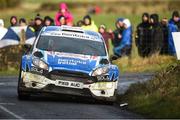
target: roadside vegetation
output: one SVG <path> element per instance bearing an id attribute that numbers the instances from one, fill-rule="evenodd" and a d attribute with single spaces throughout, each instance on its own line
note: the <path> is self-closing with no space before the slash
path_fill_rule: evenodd
<path id="1" fill-rule="evenodd" d="M 161 72 L 157 73 L 155 77 L 151 80 L 147 82 L 143 83 L 139 83 L 131 85 L 128 91 L 123 96 L 119 96 L 119 99 L 121 103 L 125 103 L 124 102 L 128 103 L 128 109 L 134 112 L 141 114 L 150 118 L 180 118 L 180 113 L 179 115 L 180 107 L 180 92 L 179 94 L 180 88 L 180 62 L 175 62 L 177 63 L 173 63 L 170 65 L 165 69 L 161 70 Z"/>

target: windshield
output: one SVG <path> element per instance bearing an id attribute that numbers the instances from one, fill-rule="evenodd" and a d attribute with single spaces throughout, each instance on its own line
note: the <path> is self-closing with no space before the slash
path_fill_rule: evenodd
<path id="1" fill-rule="evenodd" d="M 94 41 L 90 40 L 86 40 L 77 38 L 61 37 L 57 36 L 41 36 L 38 42 L 36 47 L 39 49 L 49 51 L 63 52 L 68 53 L 81 54 L 85 55 L 98 56 L 106 56 L 106 52 L 105 50 L 104 43 L 102 42 Z"/>

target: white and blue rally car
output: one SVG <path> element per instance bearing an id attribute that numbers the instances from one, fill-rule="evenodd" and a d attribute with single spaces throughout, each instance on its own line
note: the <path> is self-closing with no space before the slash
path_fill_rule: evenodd
<path id="1" fill-rule="evenodd" d="M 117 84 L 119 77 L 119 72 L 118 67 L 110 63 L 108 53 L 105 44 L 104 40 L 100 34 L 92 31 L 88 31 L 78 27 L 61 26 L 49 26 L 42 29 L 39 35 L 31 46 L 26 46 L 27 51 L 22 57 L 21 61 L 19 78 L 18 85 L 18 99 L 27 99 L 30 95 L 38 93 L 59 93 L 59 95 L 65 94 L 68 95 L 91 97 L 102 100 L 113 102 L 116 97 Z"/>

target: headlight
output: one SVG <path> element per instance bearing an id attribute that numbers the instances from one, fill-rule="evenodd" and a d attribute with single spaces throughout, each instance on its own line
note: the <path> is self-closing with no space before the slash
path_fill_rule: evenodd
<path id="1" fill-rule="evenodd" d="M 48 65 L 43 61 L 37 58 L 34 58 L 36 59 L 32 59 L 34 60 L 32 61 L 34 65 L 42 69 L 48 70 Z"/>
<path id="2" fill-rule="evenodd" d="M 106 67 L 101 67 L 96 69 L 92 74 L 92 76 L 96 76 L 108 73 L 109 69 L 109 67 L 105 66 Z"/>

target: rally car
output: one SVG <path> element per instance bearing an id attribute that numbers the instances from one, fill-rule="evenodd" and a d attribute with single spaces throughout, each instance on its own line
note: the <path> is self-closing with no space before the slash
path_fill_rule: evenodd
<path id="1" fill-rule="evenodd" d="M 117 85 L 119 77 L 119 71 L 117 65 L 112 65 L 109 59 L 107 49 L 104 40 L 100 34 L 92 31 L 88 31 L 78 27 L 58 26 L 43 27 L 39 35 L 34 42 L 32 46 L 26 45 L 27 52 L 23 55 L 21 61 L 19 78 L 18 85 L 18 99 L 25 99 L 29 98 L 32 94 L 55 93 L 59 95 L 64 95 L 62 94 L 88 97 L 92 97 L 97 99 L 102 100 L 113 102 L 116 97 Z"/>

